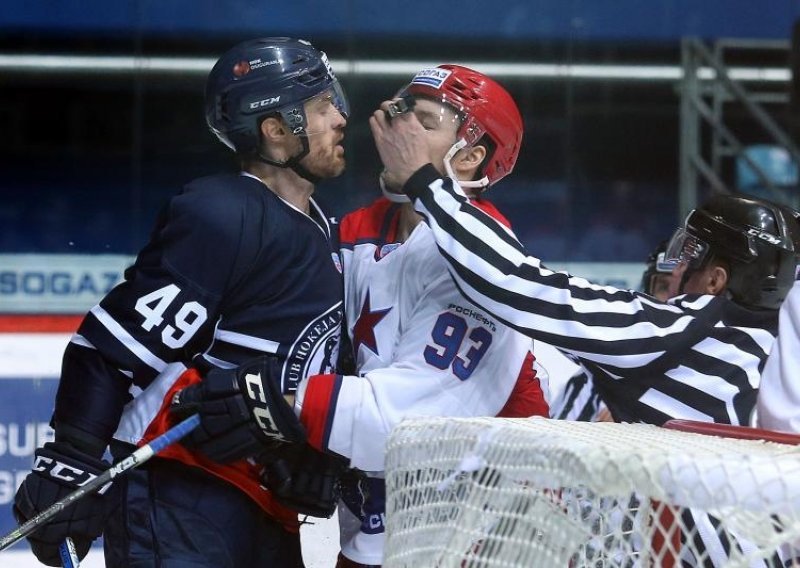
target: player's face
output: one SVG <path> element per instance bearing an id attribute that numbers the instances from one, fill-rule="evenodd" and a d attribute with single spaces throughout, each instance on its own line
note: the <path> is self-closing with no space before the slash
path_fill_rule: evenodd
<path id="1" fill-rule="evenodd" d="M 324 179 L 338 176 L 344 171 L 345 165 L 344 148 L 342 144 L 344 136 L 344 131 L 347 121 L 337 105 L 333 92 L 326 92 L 305 102 L 305 109 L 307 124 L 306 129 L 309 146 L 309 153 L 300 162 L 311 174 Z"/>
<path id="2" fill-rule="evenodd" d="M 678 265 L 673 271 L 671 275 L 672 278 L 670 286 L 670 297 L 676 296 L 680 294 L 709 294 L 708 286 L 709 274 L 713 267 L 709 265 L 701 268 L 692 270 L 681 289 L 681 283 L 684 275 L 690 266 L 690 262 L 682 261 Z"/>
<path id="3" fill-rule="evenodd" d="M 451 107 L 434 101 L 422 98 L 417 98 L 414 108 L 414 113 L 425 130 L 434 164 L 440 173 L 445 174 L 444 167 L 444 157 L 456 141 L 456 135 L 461 122 L 460 117 Z"/>
<path id="4" fill-rule="evenodd" d="M 665 301 L 672 297 L 672 284 L 675 279 L 672 273 L 658 273 L 651 277 L 649 289 L 649 293 L 658 300 Z"/>

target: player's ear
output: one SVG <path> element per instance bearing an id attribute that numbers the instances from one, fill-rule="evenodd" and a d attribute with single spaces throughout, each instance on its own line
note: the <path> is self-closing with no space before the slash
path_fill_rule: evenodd
<path id="1" fill-rule="evenodd" d="M 479 168 L 487 154 L 487 149 L 482 145 L 479 144 L 474 146 L 462 149 L 456 154 L 451 162 L 455 173 L 457 174 L 458 179 L 465 180 L 470 179 Z"/>
<path id="2" fill-rule="evenodd" d="M 278 117 L 268 117 L 262 121 L 260 128 L 263 140 L 269 143 L 273 144 L 279 141 L 289 134 L 285 126 L 283 120 Z"/>
<path id="3" fill-rule="evenodd" d="M 709 271 L 707 275 L 706 286 L 706 293 L 713 295 L 719 295 L 724 291 L 727 285 L 729 278 L 728 270 L 723 265 L 716 264 L 709 267 Z"/>

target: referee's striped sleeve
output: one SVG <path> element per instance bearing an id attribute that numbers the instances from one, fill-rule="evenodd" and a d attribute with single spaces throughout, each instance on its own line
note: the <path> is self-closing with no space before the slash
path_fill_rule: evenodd
<path id="1" fill-rule="evenodd" d="M 649 364 L 670 349 L 693 323 L 693 318 L 678 307 L 653 301 L 635 292 L 596 285 L 567 273 L 548 270 L 538 258 L 528 255 L 513 233 L 470 204 L 458 187 L 443 178 L 431 165 L 418 170 L 403 188 L 415 201 L 415 209 L 425 217 L 458 286 L 467 297 L 511 326 L 532 337 L 570 351 L 579 357 L 594 361 L 611 371 L 642 367 Z"/>

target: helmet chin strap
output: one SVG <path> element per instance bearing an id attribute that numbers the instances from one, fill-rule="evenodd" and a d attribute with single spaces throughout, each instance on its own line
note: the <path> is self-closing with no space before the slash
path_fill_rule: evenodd
<path id="1" fill-rule="evenodd" d="M 289 158 L 288 160 L 281 162 L 274 160 L 265 156 L 258 149 L 256 152 L 257 159 L 264 163 L 281 168 L 287 168 L 291 169 L 300 176 L 313 184 L 317 184 L 321 178 L 309 172 L 305 167 L 299 163 L 309 153 L 310 149 L 307 137 L 300 136 L 301 143 L 303 148 L 300 153 Z"/>
<path id="2" fill-rule="evenodd" d="M 457 181 L 462 188 L 477 188 L 483 191 L 488 188 L 489 182 L 488 177 L 485 176 L 478 180 L 462 181 L 457 178 L 452 168 L 451 160 L 459 150 L 467 146 L 467 142 L 465 138 L 461 138 L 453 145 L 444 157 L 444 167 L 447 174 L 452 179 Z"/>
<path id="3" fill-rule="evenodd" d="M 454 180 L 463 188 L 477 188 L 483 190 L 487 189 L 489 184 L 488 177 L 485 176 L 478 180 L 462 181 L 457 178 L 452 168 L 451 160 L 459 150 L 467 146 L 467 142 L 464 138 L 460 138 L 449 150 L 443 159 L 444 167 L 448 177 Z M 386 187 L 382 172 L 379 177 L 379 184 L 383 195 L 390 201 L 394 203 L 409 203 L 412 201 L 405 194 L 393 192 Z"/>

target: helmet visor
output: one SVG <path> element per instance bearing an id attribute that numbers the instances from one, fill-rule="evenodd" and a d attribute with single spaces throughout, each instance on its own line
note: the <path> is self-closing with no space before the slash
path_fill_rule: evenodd
<path id="1" fill-rule="evenodd" d="M 416 93 L 409 89 L 413 85 L 409 84 L 395 94 L 395 99 L 411 97 L 416 101 L 428 101 L 428 103 L 414 104 L 413 112 L 419 121 L 426 130 L 438 130 L 450 124 L 454 134 L 458 132 L 463 122 L 464 114 L 460 106 L 449 100 L 445 93 L 435 96 Z"/>
<path id="2" fill-rule="evenodd" d="M 665 252 L 661 252 L 657 254 L 654 270 L 658 273 L 671 273 L 678 264 L 673 260 L 667 260 Z"/>
<path id="3" fill-rule="evenodd" d="M 338 80 L 334 80 L 328 88 L 320 93 L 304 101 L 302 109 L 303 116 L 300 121 L 293 112 L 288 116 L 283 111 L 284 119 L 291 125 L 302 124 L 302 128 L 293 127 L 293 133 L 302 136 L 310 136 L 326 132 L 330 129 L 329 119 L 332 117 L 336 118 L 337 113 L 346 119 L 349 115 L 350 111 L 349 103 L 345 93 Z"/>
<path id="4" fill-rule="evenodd" d="M 682 228 L 678 228 L 673 235 L 664 254 L 664 263 L 672 263 L 673 268 L 680 264 L 686 263 L 689 268 L 699 268 L 707 257 L 710 247 L 706 242 Z"/>

